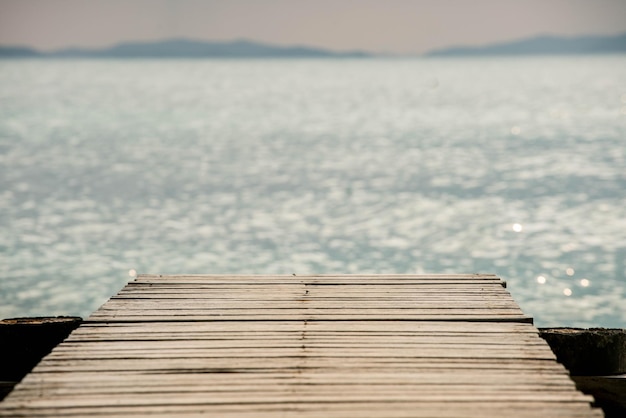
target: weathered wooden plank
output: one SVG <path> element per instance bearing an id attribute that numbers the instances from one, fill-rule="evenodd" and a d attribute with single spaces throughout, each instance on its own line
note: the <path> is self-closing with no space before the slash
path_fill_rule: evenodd
<path id="1" fill-rule="evenodd" d="M 298 315 L 302 314 L 332 316 L 358 315 L 362 313 L 366 315 L 383 317 L 391 315 L 403 315 L 407 314 L 418 315 L 452 315 L 456 314 L 469 315 L 483 315 L 487 316 L 500 315 L 524 315 L 520 309 L 513 307 L 486 306 L 462 307 L 451 309 L 447 309 L 440 307 L 412 307 L 408 306 L 382 307 L 376 306 L 369 308 L 360 309 L 350 306 L 326 306 L 314 307 L 303 302 L 298 306 L 273 306 L 269 304 L 262 306 L 247 306 L 240 309 L 232 305 L 218 305 L 214 304 L 198 305 L 192 305 L 187 308 L 181 304 L 178 306 L 166 304 L 161 305 L 157 304 L 133 304 L 123 311 L 126 316 L 139 315 L 180 315 L 193 316 L 211 314 L 234 316 L 243 315 L 247 316 L 252 315 Z M 113 305 L 99 310 L 100 314 L 104 316 L 116 314 L 120 310 Z"/>
<path id="2" fill-rule="evenodd" d="M 429 285 L 423 284 L 419 286 L 392 286 L 364 284 L 360 286 L 356 284 L 346 284 L 334 286 L 291 286 L 275 285 L 271 287 L 251 284 L 224 284 L 183 283 L 179 284 L 156 284 L 127 286 L 121 293 L 131 293 L 135 294 L 143 292 L 149 293 L 168 292 L 209 293 L 229 293 L 233 292 L 246 293 L 255 292 L 265 294 L 270 289 L 277 294 L 301 294 L 307 291 L 317 294 L 335 295 L 340 294 L 368 295 L 375 294 L 386 295 L 384 294 L 417 295 L 445 291 L 453 294 L 465 294 L 472 295 L 489 294 L 508 295 L 505 289 L 498 285 L 485 284 L 478 286 L 471 284 L 462 284 L 452 283 L 448 285 L 435 284 Z"/>
<path id="3" fill-rule="evenodd" d="M 391 321 L 396 320 L 419 321 L 439 321 L 443 320 L 450 321 L 513 322 L 521 322 L 532 323 L 532 318 L 527 316 L 514 314 L 506 315 L 502 314 L 498 315 L 475 314 L 471 315 L 464 314 L 452 315 L 435 315 L 405 314 L 399 313 L 386 316 L 361 314 L 323 315 L 311 313 L 274 315 L 266 315 L 258 313 L 253 313 L 246 315 L 222 315 L 216 314 L 178 315 L 170 311 L 168 314 L 143 315 L 139 313 L 133 315 L 109 314 L 98 314 L 90 317 L 90 322 L 112 322 L 121 321 L 132 322 L 143 321 L 164 322 L 169 321 L 173 322 L 190 321 L 269 321 L 290 319 L 297 321 L 320 320 L 318 321 L 371 320 Z"/>
<path id="4" fill-rule="evenodd" d="M 213 404 L 256 403 L 276 403 L 299 402 L 313 403 L 346 402 L 414 402 L 418 401 L 465 402 L 513 401 L 518 402 L 577 402 L 583 405 L 590 402 L 594 399 L 575 391 L 564 391 L 556 393 L 543 391 L 539 392 L 511 391 L 512 392 L 473 393 L 467 389 L 457 392 L 449 391 L 410 391 L 404 392 L 400 390 L 381 393 L 371 392 L 351 392 L 341 393 L 328 388 L 322 392 L 307 391 L 310 386 L 304 385 L 297 391 L 289 387 L 281 391 L 269 392 L 254 392 L 246 393 L 244 400 L 240 391 L 212 393 L 184 393 L 176 392 L 175 396 L 168 397 L 167 405 Z M 51 407 L 112 406 L 128 405 L 133 406 L 148 406 L 164 402 L 163 393 L 145 393 L 138 397 L 135 393 L 120 393 L 113 396 L 102 394 L 89 396 L 55 397 L 47 398 L 41 397 L 27 400 L 33 408 Z"/>
<path id="5" fill-rule="evenodd" d="M 308 347 L 335 347 L 339 346 L 378 347 L 385 349 L 401 348 L 407 346 L 418 348 L 433 346 L 445 348 L 449 347 L 479 346 L 485 349 L 520 345 L 546 347 L 543 343 L 533 338 L 525 338 L 507 339 L 503 341 L 494 341 L 469 335 L 453 336 L 429 336 L 413 337 L 391 336 L 382 335 L 378 337 L 366 336 L 346 336 L 323 337 L 292 335 L 288 336 L 256 335 L 251 336 L 241 335 L 234 337 L 216 336 L 207 338 L 201 334 L 189 337 L 185 334 L 178 336 L 173 336 L 169 334 L 160 334 L 157 338 L 154 334 L 146 333 L 139 336 L 132 334 L 122 337 L 118 336 L 98 339 L 76 338 L 69 340 L 62 347 L 57 347 L 55 351 L 70 350 L 81 348 L 93 350 L 105 347 L 113 348 L 118 346 L 126 350 L 136 347 L 140 349 L 179 347 L 191 348 L 198 347 L 202 348 L 217 347 L 225 348 L 248 347 L 257 347 L 300 346 L 304 340 Z"/>
<path id="6" fill-rule="evenodd" d="M 235 358 L 191 358 L 187 359 L 173 358 L 165 362 L 156 362 L 151 359 L 132 359 L 124 363 L 118 359 L 75 359 L 64 361 L 46 361 L 39 364 L 33 373 L 42 373 L 66 371 L 70 372 L 97 371 L 137 371 L 161 373 L 173 372 L 202 373 L 235 373 L 266 370 L 288 370 L 298 373 L 304 370 L 323 369 L 335 370 L 340 369 L 374 370 L 395 368 L 410 370 L 414 372 L 439 370 L 452 368 L 481 371 L 486 369 L 495 370 L 531 370 L 535 371 L 564 373 L 562 366 L 550 359 L 516 359 L 505 356 L 480 358 L 458 357 L 443 358 L 431 357 L 422 358 L 414 357 L 409 360 L 405 357 L 373 357 L 369 356 L 357 357 L 310 357 L 302 355 L 298 356 L 276 357 L 254 356 Z M 339 362 L 343 367 L 337 367 Z M 478 372 L 477 379 L 481 378 Z"/>
<path id="7" fill-rule="evenodd" d="M 270 274 L 266 275 L 260 274 L 171 274 L 167 275 L 151 274 L 139 274 L 136 278 L 135 282 L 144 281 L 160 281 L 194 279 L 207 282 L 214 281 L 239 280 L 249 280 L 260 281 L 270 283 L 274 280 L 284 280 L 284 279 L 305 281 L 318 280 L 329 280 L 329 279 L 346 281 L 367 279 L 386 280 L 396 279 L 401 280 L 415 280 L 457 279 L 502 281 L 497 275 L 491 274 L 309 274 L 305 275 L 287 274 L 282 275 Z"/>
<path id="8" fill-rule="evenodd" d="M 522 417 L 603 417 L 601 411 L 586 411 L 578 404 L 563 402 L 552 403 L 503 401 L 491 401 L 488 406 L 480 402 L 465 402 L 443 403 L 438 401 L 400 402 L 382 402 L 372 401 L 354 404 L 350 402 L 334 403 L 306 403 L 294 402 L 277 404 L 268 402 L 260 403 L 241 402 L 236 404 L 210 405 L 167 405 L 163 404 L 136 406 L 121 405 L 106 407 L 86 407 L 33 409 L 29 410 L 30 415 L 20 414 L 20 409 L 9 410 L 5 415 L 0 410 L 0 416 L 17 416 L 58 417 L 60 413 L 67 413 L 63 416 L 100 416 L 133 417 L 143 414 L 154 416 L 165 416 L 204 417 L 209 416 L 274 417 L 282 415 L 305 417 L 406 417 L 474 417 L 478 418 L 511 416 Z"/>
<path id="9" fill-rule="evenodd" d="M 178 283 L 172 281 L 154 282 L 137 281 L 127 286 L 126 291 L 145 289 L 171 289 L 175 288 L 190 289 L 197 285 L 197 289 L 231 288 L 236 289 L 248 286 L 254 289 L 263 287 L 271 289 L 279 289 L 285 291 L 310 290 L 326 291 L 353 290 L 363 289 L 363 291 L 394 291 L 417 292 L 424 290 L 439 288 L 457 288 L 461 290 L 482 289 L 505 292 L 500 282 L 492 281 L 444 280 L 418 281 L 388 282 L 371 280 L 359 282 L 355 280 L 350 282 L 329 281 L 325 282 L 301 282 L 293 283 L 285 282 L 265 283 L 245 281 L 209 282 L 202 281 L 186 280 Z"/>
<path id="10" fill-rule="evenodd" d="M 340 360 L 344 358 L 355 357 L 371 360 L 381 358 L 398 360 L 402 359 L 411 360 L 418 355 L 423 358 L 469 359 L 474 358 L 482 358 L 496 360 L 504 358 L 556 360 L 552 353 L 544 350 L 530 350 L 499 349 L 485 355 L 483 348 L 467 349 L 466 353 L 460 352 L 447 352 L 439 354 L 436 349 L 424 350 L 415 349 L 402 351 L 397 350 L 385 356 L 385 350 L 333 348 L 332 352 L 307 347 L 302 350 L 295 348 L 264 348 L 258 351 L 265 351 L 262 356 L 254 353 L 250 348 L 238 348 L 187 350 L 183 349 L 173 350 L 162 349 L 150 351 L 130 350 L 126 352 L 119 352 L 101 351 L 97 353 L 84 351 L 66 354 L 60 352 L 50 353 L 49 358 L 50 362 L 69 360 L 79 356 L 85 360 L 139 360 L 162 359 L 176 359 L 182 357 L 189 359 L 222 359 L 227 357 L 235 359 L 242 358 L 282 358 L 291 357 L 326 358 Z"/>
<path id="11" fill-rule="evenodd" d="M 158 375 L 138 372 L 125 372 L 123 380 L 118 373 L 104 372 L 84 372 L 79 374 L 57 373 L 48 373 L 46 377 L 47 381 L 65 386 L 49 386 L 48 390 L 56 390 L 70 387 L 91 388 L 107 387 L 118 388 L 133 387 L 140 390 L 143 386 L 158 387 L 176 384 L 190 385 L 192 388 L 181 387 L 180 390 L 194 389 L 195 385 L 210 384 L 209 390 L 220 389 L 223 385 L 240 384 L 264 385 L 269 383 L 286 384 L 357 384 L 365 382 L 389 386 L 410 384 L 425 385 L 469 384 L 476 385 L 515 385 L 528 384 L 550 386 L 554 385 L 571 387 L 575 384 L 564 372 L 539 375 L 531 370 L 513 374 L 506 370 L 498 370 L 486 369 L 481 375 L 481 379 L 477 382 L 475 370 L 450 369 L 444 369 L 416 372 L 399 369 L 371 370 L 372 371 L 351 369 L 349 374 L 341 370 L 318 372 L 314 371 L 294 377 L 293 373 L 280 370 L 269 372 L 228 373 L 163 373 Z M 35 383 L 39 377 L 35 374 L 30 374 L 23 381 Z M 450 375 L 454 375 L 454 382 L 450 382 Z"/>
<path id="12" fill-rule="evenodd" d="M 350 321 L 334 322 L 310 320 L 305 323 L 286 320 L 287 321 L 261 322 L 249 321 L 235 324 L 224 322 L 177 323 L 173 324 L 167 322 L 157 323 L 148 322 L 142 323 L 111 323 L 107 324 L 87 322 L 73 332 L 70 337 L 77 333 L 92 332 L 134 332 L 143 329 L 153 332 L 161 331 L 167 332 L 196 330 L 210 332 L 242 332 L 270 330 L 278 332 L 283 331 L 302 331 L 305 326 L 307 331 L 324 333 L 379 332 L 392 334 L 400 332 L 417 333 L 460 333 L 507 334 L 513 336 L 522 333 L 532 334 L 538 336 L 539 332 L 533 325 L 524 323 L 508 323 L 455 322 L 439 321 L 435 322 L 423 321 L 418 322 L 408 321 L 389 321 L 382 323 L 378 321 Z"/>
<path id="13" fill-rule="evenodd" d="M 579 407 L 571 406 L 567 403 L 554 403 L 532 404 L 528 402 L 509 402 L 494 403 L 490 408 L 471 406 L 478 404 L 470 402 L 456 402 L 454 406 L 437 408 L 438 402 L 398 402 L 390 403 L 374 402 L 337 404 L 326 403 L 313 409 L 307 408 L 310 403 L 288 403 L 274 404 L 268 403 L 258 404 L 246 403 L 242 405 L 178 405 L 174 406 L 162 405 L 133 407 L 124 405 L 109 407 L 79 407 L 70 409 L 66 408 L 46 408 L 42 410 L 29 411 L 29 415 L 23 415 L 18 412 L 10 412 L 4 416 L 0 411 L 0 416 L 19 417 L 48 417 L 75 416 L 133 417 L 146 415 L 164 417 L 273 417 L 282 416 L 313 417 L 327 418 L 332 417 L 448 417 L 452 418 L 465 417 L 474 417 L 478 418 L 511 416 L 532 418 L 541 417 L 604 417 L 601 412 L 588 411 L 584 412 Z M 517 409 L 520 412 L 510 412 Z"/>
<path id="14" fill-rule="evenodd" d="M 354 302 L 348 301 L 326 301 L 307 299 L 292 301 L 255 301 L 195 300 L 185 300 L 184 304 L 179 301 L 172 301 L 165 299 L 153 299 L 139 300 L 133 299 L 120 301 L 116 300 L 109 301 L 101 310 L 187 310 L 205 309 L 236 310 L 270 309 L 275 310 L 285 309 L 290 310 L 306 309 L 325 310 L 350 310 L 385 311 L 410 310 L 446 312 L 452 312 L 460 310 L 504 310 L 512 310 L 522 313 L 519 308 L 514 302 L 504 302 L 496 301 L 492 302 L 478 301 L 474 302 L 460 301 L 452 309 L 441 306 L 441 301 L 436 302 L 404 301 L 395 300 L 392 307 L 389 306 L 391 301 L 369 301 L 367 308 L 360 309 L 354 306 Z"/>

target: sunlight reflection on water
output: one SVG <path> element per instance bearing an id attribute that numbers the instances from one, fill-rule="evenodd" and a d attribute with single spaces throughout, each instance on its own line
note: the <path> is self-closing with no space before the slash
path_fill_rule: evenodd
<path id="1" fill-rule="evenodd" d="M 309 61 L 0 61 L 0 232 L 0 315 L 88 315 L 137 273 L 395 273 L 490 272 L 505 278 L 517 302 L 541 326 L 622 326 L 626 320 L 625 296 L 626 220 L 626 119 L 616 112 L 616 91 L 624 91 L 626 59 L 619 57 L 545 59 Z"/>

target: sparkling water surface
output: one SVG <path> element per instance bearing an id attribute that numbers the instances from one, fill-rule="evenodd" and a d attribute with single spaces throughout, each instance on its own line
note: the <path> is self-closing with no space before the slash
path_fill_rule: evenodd
<path id="1" fill-rule="evenodd" d="M 130 280 L 129 270 L 145 273 L 494 273 L 506 280 L 515 299 L 538 326 L 626 326 L 626 56 L 597 56 L 593 57 L 376 60 L 0 60 L 0 317 L 35 315 L 88 315 Z"/>

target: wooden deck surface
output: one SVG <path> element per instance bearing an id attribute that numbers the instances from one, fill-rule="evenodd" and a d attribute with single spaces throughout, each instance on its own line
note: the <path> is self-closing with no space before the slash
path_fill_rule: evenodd
<path id="1" fill-rule="evenodd" d="M 590 407 L 591 398 L 579 393 L 563 368 L 497 277 L 492 275 L 226 276 L 175 276 L 141 275 L 98 310 L 35 368 L 0 405 L 0 416 L 55 417 L 75 416 L 110 417 L 147 415 L 181 417 L 547 417 L 602 417 L 602 411 Z"/>

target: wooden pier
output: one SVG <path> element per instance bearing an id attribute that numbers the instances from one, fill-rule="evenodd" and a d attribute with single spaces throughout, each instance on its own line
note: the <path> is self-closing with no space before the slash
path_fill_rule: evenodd
<path id="1" fill-rule="evenodd" d="M 577 391 L 566 370 L 559 364 L 528 316 L 524 315 L 498 277 L 491 275 L 333 275 L 320 276 L 140 275 L 98 310 L 49 355 L 0 404 L 0 416 L 51 417 L 81 416 L 98 417 L 142 416 L 217 417 L 603 417 L 601 410 L 589 407 L 593 399 Z"/>

